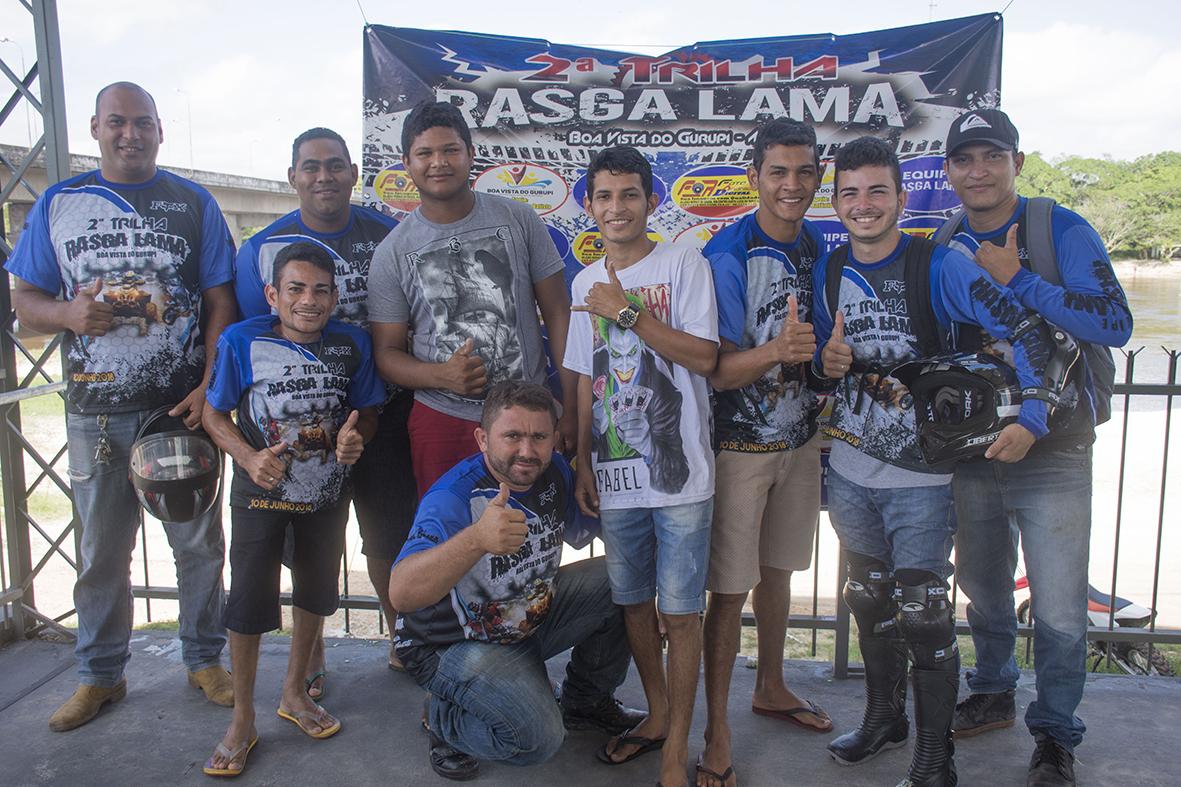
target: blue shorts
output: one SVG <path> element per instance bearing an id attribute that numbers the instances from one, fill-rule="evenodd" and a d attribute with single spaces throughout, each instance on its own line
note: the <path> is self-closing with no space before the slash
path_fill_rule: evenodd
<path id="1" fill-rule="evenodd" d="M 951 575 L 952 566 L 949 560 L 955 528 L 951 484 L 898 488 L 877 488 L 865 487 L 848 480 L 830 467 L 827 477 L 829 516 L 843 549 L 878 559 L 892 570 L 905 569 L 925 570 L 945 579 Z"/>
<path id="2" fill-rule="evenodd" d="M 701 502 L 672 506 L 601 511 L 602 537 L 606 545 L 606 559 L 613 600 L 618 605 L 634 605 L 657 597 L 659 612 L 676 615 L 700 613 L 705 607 L 705 583 L 708 569 L 713 503 L 713 497 Z"/>

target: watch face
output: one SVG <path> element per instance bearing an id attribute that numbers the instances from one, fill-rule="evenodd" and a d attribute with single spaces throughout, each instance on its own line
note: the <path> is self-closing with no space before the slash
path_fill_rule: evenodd
<path id="1" fill-rule="evenodd" d="M 631 328 L 636 322 L 638 318 L 638 311 L 634 305 L 625 308 L 620 311 L 616 321 L 618 326 L 625 329 Z"/>

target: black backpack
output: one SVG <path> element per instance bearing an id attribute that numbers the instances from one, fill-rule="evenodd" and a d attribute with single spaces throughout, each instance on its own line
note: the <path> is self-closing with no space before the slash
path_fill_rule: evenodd
<path id="1" fill-rule="evenodd" d="M 922 237 L 911 236 L 905 250 L 903 259 L 906 303 L 911 329 L 917 340 L 917 351 L 920 358 L 934 356 L 961 344 L 946 332 L 941 330 L 935 318 L 930 299 L 930 266 L 935 243 Z M 839 247 L 830 254 L 825 276 L 825 294 L 829 314 L 834 318 L 839 305 L 839 294 L 842 272 L 848 260 L 848 244 Z"/>
<path id="2" fill-rule="evenodd" d="M 1027 198 L 1024 213 L 1018 224 L 1018 245 L 1027 249 L 1031 270 L 1047 282 L 1056 286 L 1062 286 L 1053 236 L 1051 216 L 1056 203 L 1053 199 L 1044 197 Z M 1097 425 L 1104 423 L 1111 418 L 1111 398 L 1113 394 L 1116 368 L 1110 347 L 1084 342 L 1078 342 L 1092 380 L 1095 393 L 1094 405 Z M 949 218 L 934 234 L 933 240 L 936 245 L 947 245 L 958 231 L 963 220 L 963 208 L 957 208 Z"/>

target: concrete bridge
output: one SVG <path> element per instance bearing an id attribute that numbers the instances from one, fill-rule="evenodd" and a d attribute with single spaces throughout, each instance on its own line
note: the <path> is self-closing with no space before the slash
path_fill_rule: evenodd
<path id="1" fill-rule="evenodd" d="M 220 207 L 236 243 L 240 244 L 243 230 L 247 228 L 260 228 L 298 207 L 298 198 L 287 182 L 183 168 L 167 168 L 174 173 L 195 181 L 210 191 Z M 14 245 L 34 200 L 33 195 L 19 184 L 4 207 L 4 235 Z M 43 159 L 40 155 L 23 176 L 23 180 L 40 194 L 48 187 Z M 70 156 L 71 175 L 99 168 L 99 158 L 75 154 Z M 15 164 L 24 160 L 28 149 L 18 146 L 0 145 L 0 155 Z M 5 187 L 12 178 L 12 173 L 0 166 L 0 188 Z"/>

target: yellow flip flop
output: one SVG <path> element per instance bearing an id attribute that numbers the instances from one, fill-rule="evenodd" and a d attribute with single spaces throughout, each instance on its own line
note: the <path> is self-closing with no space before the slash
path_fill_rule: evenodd
<path id="1" fill-rule="evenodd" d="M 221 754 L 230 764 L 240 759 L 241 767 L 237 769 L 225 768 L 214 768 L 211 764 L 213 759 L 212 755 L 205 763 L 203 770 L 206 775 L 218 777 L 237 777 L 245 770 L 248 756 L 260 739 L 256 734 L 253 739 L 240 745 L 232 750 L 227 749 L 223 743 L 219 742 L 215 750 L 215 754 Z"/>
<path id="2" fill-rule="evenodd" d="M 305 734 L 315 739 L 326 739 L 336 734 L 341 728 L 341 722 L 317 704 L 316 711 L 303 711 L 289 712 L 281 708 L 277 709 L 277 716 L 293 723 Z M 324 713 L 335 722 L 330 727 L 324 727 L 319 718 L 319 713 Z M 316 726 L 321 728 L 320 732 L 314 733 L 309 730 L 309 726 Z"/>

